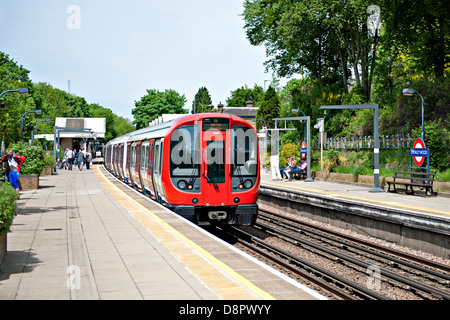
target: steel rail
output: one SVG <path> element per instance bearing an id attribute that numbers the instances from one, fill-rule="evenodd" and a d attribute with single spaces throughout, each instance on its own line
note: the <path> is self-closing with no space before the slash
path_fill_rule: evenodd
<path id="1" fill-rule="evenodd" d="M 299 231 L 312 234 L 319 237 L 338 243 L 344 246 L 350 247 L 355 249 L 396 263 L 421 272 L 440 278 L 450 284 L 450 275 L 424 267 L 392 256 L 385 253 L 379 252 L 371 248 L 367 248 L 335 237 L 345 236 L 340 233 L 311 225 L 308 225 L 309 228 L 314 228 L 321 231 L 319 232 L 300 226 L 303 222 L 293 219 L 288 218 L 289 221 L 293 221 L 298 224 L 295 224 L 276 218 L 271 217 L 267 215 L 259 213 L 258 217 L 272 222 L 279 225 L 286 227 L 295 231 Z M 369 242 L 357 239 L 352 237 L 352 241 L 360 243 L 367 246 L 373 246 Z M 404 258 L 403 253 L 392 250 L 388 252 L 393 255 L 399 255 Z M 415 261 L 423 261 L 422 265 L 425 264 L 430 260 L 420 260 L 416 257 Z M 374 249 L 380 249 L 379 245 L 373 244 Z M 326 232 L 334 235 L 334 237 L 323 233 L 321 232 Z M 286 218 L 278 214 L 277 217 Z M 440 266 L 445 267 L 444 265 L 439 264 Z M 386 247 L 382 247 L 381 250 Z"/>
<path id="2" fill-rule="evenodd" d="M 292 240 L 311 247 L 315 249 L 336 257 L 363 268 L 368 268 L 372 265 L 363 261 L 349 256 L 315 243 L 294 236 L 280 230 L 278 230 L 267 225 L 259 223 L 255 226 L 259 226 L 275 234 L 279 234 L 283 236 Z M 379 267 L 381 275 L 389 278 L 432 295 L 443 298 L 443 299 L 450 300 L 450 293 L 440 290 L 410 279 L 381 267 Z"/>
<path id="3" fill-rule="evenodd" d="M 402 252 L 371 242 L 356 238 L 352 236 L 346 235 L 336 231 L 330 230 L 326 228 L 292 218 L 284 216 L 280 214 L 264 209 L 259 208 L 259 212 L 258 216 L 264 217 L 265 215 L 260 213 L 262 212 L 268 213 L 269 214 L 301 225 L 345 239 L 349 241 L 352 241 L 383 252 L 405 259 L 410 260 L 428 267 L 440 270 L 443 272 L 445 272 L 444 277 L 446 280 L 450 280 L 450 267 L 440 263 L 415 256 L 414 255 Z M 442 272 L 440 275 L 442 276 Z"/>
<path id="4" fill-rule="evenodd" d="M 294 255 L 263 240 L 249 233 L 232 226 L 229 230 L 233 230 L 233 236 L 237 237 L 240 242 L 245 242 L 247 246 L 275 262 L 292 271 L 293 271 L 302 277 L 304 277 L 331 292 L 345 299 L 356 300 L 355 296 L 365 299 L 380 300 L 388 300 L 388 298 L 378 293 L 340 276 L 332 272 Z M 262 250 L 251 244 L 251 242 L 261 246 L 274 253 L 283 257 L 289 261 L 290 263 L 283 261 L 269 253 Z M 329 281 L 322 280 L 317 277 L 299 269 L 291 264 L 294 262 L 303 268 L 321 276 L 323 278 Z M 345 292 L 344 289 L 352 292 L 353 296 Z M 330 281 L 335 285 L 329 285 Z M 340 290 L 339 286 L 345 288 Z M 235 234 L 239 232 L 239 236 Z"/>

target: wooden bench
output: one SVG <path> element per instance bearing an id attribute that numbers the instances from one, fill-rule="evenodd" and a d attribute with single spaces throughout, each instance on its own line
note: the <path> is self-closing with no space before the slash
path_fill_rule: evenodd
<path id="1" fill-rule="evenodd" d="M 306 179 L 306 170 L 302 170 L 298 168 L 297 168 L 293 170 L 293 178 L 298 179 Z"/>
<path id="2" fill-rule="evenodd" d="M 406 189 L 405 193 L 408 194 L 408 186 L 412 192 L 409 194 L 414 194 L 413 187 L 420 187 L 426 189 L 426 195 L 433 195 L 433 183 L 436 173 L 416 172 L 398 171 L 394 171 L 393 181 L 387 181 L 389 187 L 387 191 L 391 192 L 390 188 L 393 184 L 393 192 L 397 192 L 396 185 L 404 185 Z M 410 176 L 401 176 L 404 174 L 408 175 Z"/>

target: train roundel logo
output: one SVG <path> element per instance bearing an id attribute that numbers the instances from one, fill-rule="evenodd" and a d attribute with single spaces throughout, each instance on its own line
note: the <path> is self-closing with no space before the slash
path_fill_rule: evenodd
<path id="1" fill-rule="evenodd" d="M 418 138 L 414 141 L 413 148 L 416 149 L 425 149 L 425 145 L 424 141 L 420 138 Z M 420 156 L 415 156 L 413 157 L 415 164 L 419 167 L 421 167 L 423 165 L 425 158 L 426 157 Z"/>
<path id="2" fill-rule="evenodd" d="M 304 159 L 306 158 L 306 145 L 305 141 L 302 141 L 301 146 L 301 158 Z"/>

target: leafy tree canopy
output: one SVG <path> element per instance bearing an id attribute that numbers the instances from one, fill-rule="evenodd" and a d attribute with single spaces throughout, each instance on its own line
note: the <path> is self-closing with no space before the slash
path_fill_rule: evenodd
<path id="1" fill-rule="evenodd" d="M 142 97 L 140 101 L 135 101 L 135 107 L 132 111 L 134 118 L 133 124 L 135 124 L 137 129 L 143 128 L 148 126 L 150 122 L 163 114 L 186 114 L 188 111 L 183 108 L 187 100 L 184 94 L 182 95 L 171 89 L 167 89 L 163 92 L 153 89 L 150 90 L 147 90 L 147 94 Z"/>
<path id="2" fill-rule="evenodd" d="M 214 107 L 212 103 L 211 97 L 207 88 L 205 87 L 201 87 L 196 94 L 194 100 L 192 104 L 192 109 L 191 114 L 198 113 L 202 113 L 209 112 L 213 111 Z"/>

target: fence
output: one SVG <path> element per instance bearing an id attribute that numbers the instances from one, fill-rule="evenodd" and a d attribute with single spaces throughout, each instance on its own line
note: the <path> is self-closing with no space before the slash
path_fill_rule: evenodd
<path id="1" fill-rule="evenodd" d="M 374 140 L 372 136 L 359 136 L 357 137 L 338 137 L 328 138 L 324 146 L 325 149 L 336 149 L 359 150 L 366 150 L 374 148 Z M 398 134 L 394 135 L 383 135 L 379 137 L 380 145 L 380 149 L 405 149 L 411 148 L 415 138 L 412 138 L 410 134 Z M 450 135 L 445 133 L 444 134 L 444 145 L 446 148 L 450 148 Z M 320 148 L 319 139 L 316 139 L 313 144 L 316 147 Z"/>

